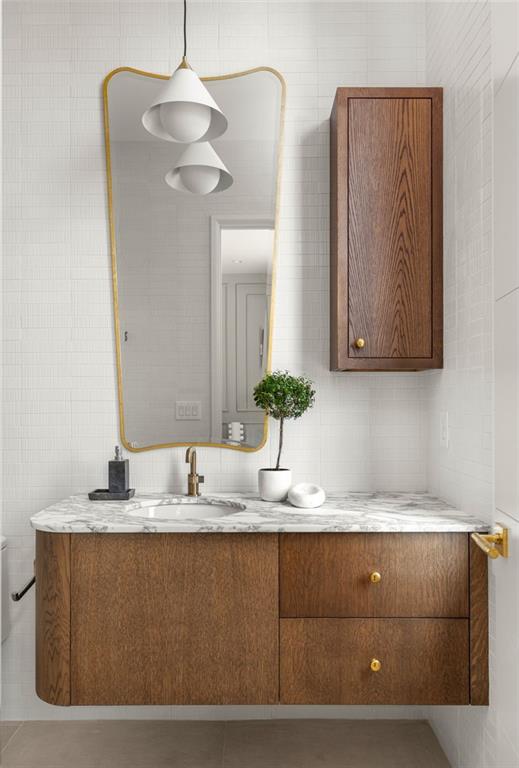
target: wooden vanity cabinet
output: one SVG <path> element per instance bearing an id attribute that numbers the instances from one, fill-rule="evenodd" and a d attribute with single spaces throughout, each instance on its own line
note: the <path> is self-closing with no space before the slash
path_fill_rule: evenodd
<path id="1" fill-rule="evenodd" d="M 442 263 L 442 88 L 338 88 L 330 121 L 330 205 L 331 369 L 346 371 L 404 371 L 442 367 L 443 306 Z"/>
<path id="2" fill-rule="evenodd" d="M 316 533 L 282 534 L 280 545 L 280 702 L 286 704 L 488 704 L 488 626 L 487 557 L 464 533 Z"/>
<path id="3" fill-rule="evenodd" d="M 488 607 L 486 555 L 463 533 L 212 533 L 60 534 L 36 532 L 36 688 L 41 699 L 61 705 L 202 704 L 488 704 Z"/>
<path id="4" fill-rule="evenodd" d="M 37 595 L 38 614 L 37 691 L 40 697 L 54 704 L 77 705 L 276 703 L 279 695 L 278 604 L 278 538 L 276 534 L 60 534 L 37 532 L 39 557 L 53 550 L 62 565 L 49 571 L 38 566 Z"/>

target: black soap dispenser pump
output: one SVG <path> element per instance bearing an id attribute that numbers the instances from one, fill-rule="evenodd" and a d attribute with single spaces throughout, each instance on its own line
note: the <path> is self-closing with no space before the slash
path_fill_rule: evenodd
<path id="1" fill-rule="evenodd" d="M 134 496 L 135 490 L 129 488 L 129 459 L 122 459 L 122 451 L 118 444 L 115 448 L 115 454 L 114 459 L 108 462 L 108 489 L 98 489 L 89 494 L 89 499 L 95 501 L 107 501 L 128 500 Z"/>

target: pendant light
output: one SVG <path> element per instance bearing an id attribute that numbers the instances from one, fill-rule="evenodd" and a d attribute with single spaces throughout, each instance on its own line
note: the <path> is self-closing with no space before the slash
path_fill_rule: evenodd
<path id="1" fill-rule="evenodd" d="M 187 62 L 187 29 L 186 25 L 187 11 L 186 0 L 184 0 L 184 21 L 183 25 L 184 43 L 184 52 L 180 65 L 163 87 L 155 100 L 142 116 L 142 123 L 147 131 L 158 138 L 181 143 L 204 142 L 222 135 L 227 128 L 227 120 L 205 86 Z"/>
<path id="2" fill-rule="evenodd" d="M 165 179 L 166 183 L 175 190 L 201 195 L 223 191 L 232 185 L 233 179 L 223 162 L 209 142 L 197 142 L 189 145 L 178 160 L 174 168 L 166 174 Z"/>

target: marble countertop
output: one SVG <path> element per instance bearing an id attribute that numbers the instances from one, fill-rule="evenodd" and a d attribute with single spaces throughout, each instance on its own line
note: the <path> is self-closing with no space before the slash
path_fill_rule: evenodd
<path id="1" fill-rule="evenodd" d="M 349 493 L 329 496 L 322 507 L 312 510 L 295 509 L 288 502 L 280 503 L 263 502 L 256 494 L 212 494 L 198 498 L 201 503 L 226 504 L 230 511 L 222 517 L 202 519 L 159 519 L 160 509 L 153 518 L 146 516 L 146 508 L 186 502 L 186 497 L 179 494 L 137 494 L 128 502 L 91 502 L 86 495 L 76 495 L 57 503 L 31 517 L 31 526 L 37 530 L 52 532 L 152 533 L 159 532 L 426 532 L 468 532 L 489 530 L 487 524 L 428 494 L 379 493 Z"/>

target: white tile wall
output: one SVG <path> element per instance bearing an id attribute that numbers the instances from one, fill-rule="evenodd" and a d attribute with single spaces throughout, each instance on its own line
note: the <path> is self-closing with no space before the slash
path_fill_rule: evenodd
<path id="1" fill-rule="evenodd" d="M 519 126 L 516 64 L 519 47 L 517 2 L 429 4 L 426 13 L 427 57 L 427 81 L 445 87 L 445 170 L 446 368 L 442 373 L 429 375 L 429 474 L 431 490 L 476 512 L 486 519 L 504 521 L 512 531 L 512 558 L 490 564 L 490 707 L 430 708 L 428 715 L 454 768 L 517 768 L 519 764 L 519 676 L 516 662 L 519 630 L 518 565 L 513 551 L 519 540 L 517 504 L 518 446 L 518 273 L 518 248 L 517 225 Z M 449 449 L 438 448 L 439 412 L 448 410 L 453 427 Z M 492 381 L 495 374 L 495 499 L 497 510 L 493 513 L 492 437 L 494 405 Z"/>
<path id="2" fill-rule="evenodd" d="M 498 509 L 517 519 L 519 510 L 518 433 L 519 363 L 519 290 L 515 289 L 508 293 L 495 303 L 495 370 L 496 374 L 495 391 L 496 402 L 495 425 L 496 435 L 495 458 L 495 504 Z"/>
<path id="3" fill-rule="evenodd" d="M 494 247 L 495 251 L 494 278 L 494 296 L 497 301 L 519 284 L 519 261 L 517 257 L 519 245 L 519 188 L 518 184 L 519 162 L 519 148 L 516 140 L 519 123 L 519 56 L 510 56 L 511 65 L 505 78 L 500 81 L 495 77 L 494 122 Z"/>
<path id="4" fill-rule="evenodd" d="M 426 374 L 429 424 L 428 455 L 428 484 L 431 491 L 476 514 L 488 517 L 492 509 L 492 278 L 491 247 L 492 91 L 490 47 L 490 12 L 488 3 L 433 3 L 427 4 L 427 83 L 444 87 L 444 352 L 445 366 L 443 370 Z M 440 447 L 440 414 L 448 412 L 450 438 L 448 447 Z"/>
<path id="5" fill-rule="evenodd" d="M 100 486 L 117 436 L 117 423 L 100 86 L 103 76 L 114 67 L 128 65 L 168 73 L 178 64 L 181 34 L 181 2 L 136 0 L 7 0 L 4 4 L 5 46 L 5 383 L 5 475 L 3 528 L 10 542 L 11 584 L 20 584 L 32 570 L 33 537 L 27 521 L 32 513 L 68 494 Z M 425 430 L 423 399 L 425 377 L 418 374 L 330 374 L 328 368 L 328 117 L 335 89 L 339 85 L 422 85 L 425 77 L 425 17 L 422 3 L 318 2 L 190 2 L 190 60 L 200 73 L 213 74 L 267 64 L 278 68 L 287 78 L 288 96 L 280 245 L 279 296 L 273 363 L 309 375 L 317 383 L 318 403 L 311 414 L 288 428 L 286 462 L 293 467 L 295 478 L 319 481 L 329 490 L 400 489 L 421 491 L 426 489 Z M 33 594 L 10 610 L 14 628 L 3 653 L 3 713 L 5 718 L 155 717 L 156 708 L 60 709 L 41 704 L 34 695 Z M 258 468 L 269 462 L 270 448 L 251 456 L 208 449 L 199 452 L 207 490 L 253 489 Z M 132 482 L 140 489 L 182 489 L 186 481 L 181 449 L 131 456 Z M 166 717 L 261 717 L 314 714 L 316 710 L 167 708 L 158 713 Z M 420 711 L 406 708 L 331 708 L 317 711 L 324 716 L 417 716 Z M 477 274 L 473 274 L 471 292 L 478 293 Z M 473 325 L 482 324 L 474 303 Z"/>
<path id="6" fill-rule="evenodd" d="M 492 4 L 494 103 L 494 307 L 495 389 L 495 519 L 510 527 L 513 545 L 519 544 L 519 498 L 517 484 L 519 473 L 519 228 L 518 220 L 519 174 L 519 2 Z M 492 765 L 519 767 L 519 735 L 516 728 L 519 717 L 519 671 L 513 661 L 519 649 L 519 602 L 517 591 L 519 580 L 519 567 L 515 559 L 500 564 L 492 573 L 493 605 L 492 616 L 493 728 L 488 742 L 496 749 L 497 757 Z"/>

